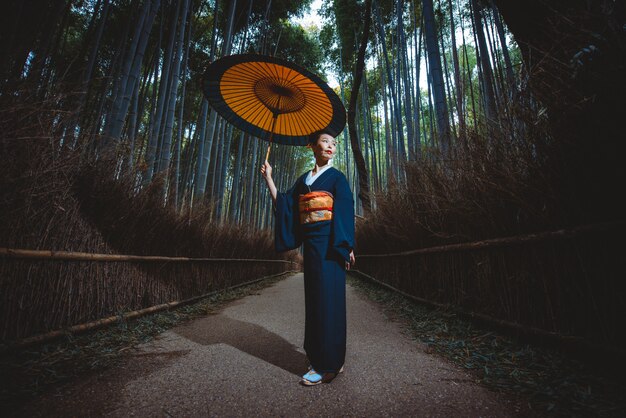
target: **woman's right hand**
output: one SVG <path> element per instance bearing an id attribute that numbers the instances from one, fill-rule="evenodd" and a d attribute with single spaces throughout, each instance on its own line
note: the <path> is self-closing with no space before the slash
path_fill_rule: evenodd
<path id="1" fill-rule="evenodd" d="M 272 178 L 272 168 L 268 161 L 265 161 L 261 168 L 261 173 L 264 179 L 265 178 L 266 180 Z"/>
<path id="2" fill-rule="evenodd" d="M 276 202 L 278 192 L 272 178 L 272 168 L 266 159 L 261 168 L 261 173 L 266 182 L 268 188 L 270 192 L 273 202 Z"/>

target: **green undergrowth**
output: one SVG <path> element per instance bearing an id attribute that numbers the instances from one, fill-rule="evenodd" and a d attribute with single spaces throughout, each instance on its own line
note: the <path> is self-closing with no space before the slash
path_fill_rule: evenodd
<path id="1" fill-rule="evenodd" d="M 219 311 L 228 302 L 253 294 L 289 276 L 279 275 L 245 286 L 220 292 L 194 303 L 129 321 L 121 322 L 102 329 L 76 335 L 69 335 L 48 343 L 1 355 L 0 360 L 0 405 L 8 407 L 12 404 L 19 404 L 55 385 L 61 384 L 77 377 L 93 372 L 101 371 L 116 364 L 127 351 L 137 345 L 151 341 L 159 334 L 181 323 Z"/>
<path id="2" fill-rule="evenodd" d="M 476 381 L 492 390 L 521 397 L 528 400 L 529 406 L 540 415 L 573 416 L 588 417 L 597 416 L 626 417 L 626 385 L 604 376 L 592 367 L 561 353 L 556 349 L 525 343 L 495 330 L 482 327 L 449 311 L 424 306 L 366 279 L 348 276 L 348 283 L 382 306 L 387 316 L 402 323 L 410 336 L 421 344 L 426 352 L 439 355 L 467 370 L 475 377 Z"/>

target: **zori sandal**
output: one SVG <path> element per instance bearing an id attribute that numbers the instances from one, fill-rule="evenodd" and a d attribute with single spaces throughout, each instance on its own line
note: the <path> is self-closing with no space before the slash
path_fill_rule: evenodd
<path id="1" fill-rule="evenodd" d="M 322 383 L 322 375 L 319 374 L 312 369 L 310 369 L 306 374 L 302 376 L 302 384 L 309 386 L 317 385 Z"/>

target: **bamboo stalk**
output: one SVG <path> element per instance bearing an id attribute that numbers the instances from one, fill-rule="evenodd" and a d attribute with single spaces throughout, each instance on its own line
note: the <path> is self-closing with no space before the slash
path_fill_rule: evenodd
<path id="1" fill-rule="evenodd" d="M 508 237 L 491 239 L 467 243 L 454 244 L 431 247 L 389 254 L 372 254 L 358 255 L 358 258 L 375 258 L 395 256 L 407 256 L 419 254 L 480 250 L 489 248 L 523 244 L 543 241 L 574 238 L 580 235 L 597 232 L 604 232 L 616 228 L 623 228 L 626 224 L 624 221 L 614 222 L 581 226 L 574 228 L 568 229 Z"/>
<path id="2" fill-rule="evenodd" d="M 180 301 L 173 301 L 153 306 L 138 310 L 127 312 L 121 315 L 112 316 L 81 324 L 74 325 L 67 328 L 55 330 L 45 333 L 21 339 L 0 347 L 0 354 L 13 350 L 22 348 L 36 344 L 47 342 L 66 335 L 74 335 L 106 326 L 123 321 L 135 319 L 149 314 L 171 309 L 197 301 L 214 295 L 226 291 L 232 290 L 259 282 L 268 279 L 291 273 L 295 273 L 295 271 L 287 271 L 273 275 L 267 276 L 197 296 Z"/>
<path id="3" fill-rule="evenodd" d="M 14 249 L 0 247 L 0 257 L 30 259 L 50 259 L 72 261 L 84 261 L 137 262 L 246 262 L 269 263 L 279 263 L 298 264 L 292 261 L 284 260 L 248 259 L 220 258 L 201 258 L 179 257 L 155 256 L 146 256 L 115 254 L 102 254 L 66 251 L 42 250 Z"/>

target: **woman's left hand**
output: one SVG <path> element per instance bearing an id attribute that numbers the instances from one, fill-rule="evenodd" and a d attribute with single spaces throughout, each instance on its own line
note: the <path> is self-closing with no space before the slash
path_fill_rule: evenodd
<path id="1" fill-rule="evenodd" d="M 355 264 L 355 258 L 354 251 L 352 250 L 349 255 L 349 257 L 350 261 L 345 263 L 345 266 L 346 270 L 350 270 L 351 266 Z"/>

